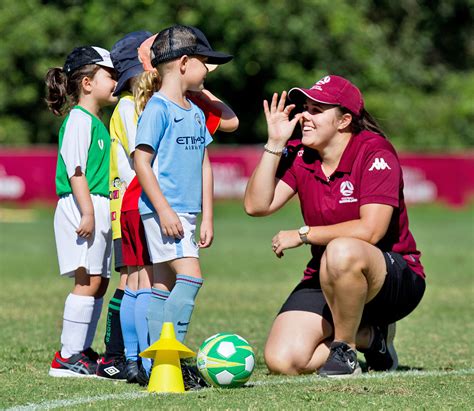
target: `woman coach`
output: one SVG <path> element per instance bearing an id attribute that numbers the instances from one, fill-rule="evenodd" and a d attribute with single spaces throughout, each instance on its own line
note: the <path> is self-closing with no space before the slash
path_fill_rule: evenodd
<path id="1" fill-rule="evenodd" d="M 246 212 L 253 216 L 266 216 L 280 209 L 297 193 L 306 226 L 288 231 L 281 231 L 273 237 L 272 248 L 277 257 L 283 257 L 285 250 L 306 244 L 310 245 L 312 257 L 306 267 L 303 278 L 284 303 L 272 326 L 265 348 L 265 361 L 271 372 L 286 374 L 310 373 L 319 370 L 319 375 L 331 377 L 353 376 L 361 372 L 357 359 L 356 348 L 364 353 L 369 368 L 376 371 L 394 370 L 398 363 L 393 343 L 396 322 L 410 313 L 420 302 L 425 288 L 424 273 L 414 239 L 408 228 L 408 218 L 403 196 L 403 177 L 396 152 L 376 123 L 364 108 L 363 98 L 358 88 L 341 76 L 327 75 L 310 89 L 294 88 L 287 94 L 292 104 L 285 106 L 286 91 L 280 97 L 275 93 L 270 104 L 263 101 L 268 130 L 268 141 L 263 155 L 248 183 L 244 202 Z M 300 139 L 288 141 L 298 122 L 303 135 Z M 297 106 L 296 115 L 289 116 Z"/>

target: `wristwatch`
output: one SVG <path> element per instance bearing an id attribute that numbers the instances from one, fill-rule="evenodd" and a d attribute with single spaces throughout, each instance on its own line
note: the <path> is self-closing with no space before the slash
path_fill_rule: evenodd
<path id="1" fill-rule="evenodd" d="M 304 244 L 309 244 L 308 235 L 310 231 L 310 227 L 306 225 L 299 228 L 298 233 L 300 237 L 300 238 Z"/>

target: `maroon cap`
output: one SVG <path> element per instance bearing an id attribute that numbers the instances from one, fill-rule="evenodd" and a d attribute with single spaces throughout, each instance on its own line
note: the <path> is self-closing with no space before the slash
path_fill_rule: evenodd
<path id="1" fill-rule="evenodd" d="M 313 85 L 310 89 L 296 88 L 292 88 L 289 92 L 289 98 L 293 101 L 298 101 L 302 96 L 321 103 L 339 105 L 346 108 L 356 115 L 360 115 L 364 105 L 363 97 L 359 89 L 350 82 L 342 77 L 334 75 L 327 75 Z"/>

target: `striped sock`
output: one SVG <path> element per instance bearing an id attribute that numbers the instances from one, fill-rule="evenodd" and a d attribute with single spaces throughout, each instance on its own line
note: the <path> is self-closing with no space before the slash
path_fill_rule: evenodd
<path id="1" fill-rule="evenodd" d="M 149 333 L 150 343 L 151 344 L 158 340 L 160 336 L 163 323 L 164 310 L 164 306 L 167 299 L 171 292 L 165 290 L 161 290 L 156 288 L 152 288 L 152 293 L 150 302 L 147 313 L 147 317 Z"/>
<path id="2" fill-rule="evenodd" d="M 183 342 L 187 333 L 188 327 L 192 314 L 197 294 L 203 283 L 203 279 L 184 275 L 182 274 L 177 274 L 175 285 L 164 305 L 164 322 L 173 322 L 177 339 L 181 342 Z"/>
<path id="3" fill-rule="evenodd" d="M 108 308 L 106 328 L 104 339 L 106 349 L 105 354 L 106 360 L 115 357 L 122 357 L 124 354 L 124 343 L 120 320 L 120 310 L 122 301 L 125 291 L 117 288 L 109 303 Z"/>

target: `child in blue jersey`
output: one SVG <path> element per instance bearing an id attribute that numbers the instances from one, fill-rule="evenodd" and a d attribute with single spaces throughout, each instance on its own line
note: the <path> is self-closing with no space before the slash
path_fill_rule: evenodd
<path id="1" fill-rule="evenodd" d="M 203 33 L 194 27 L 176 25 L 161 31 L 151 46 L 151 63 L 158 70 L 161 80 L 161 87 L 148 102 L 138 122 L 134 163 L 138 179 L 144 191 L 140 200 L 139 207 L 143 222 L 150 256 L 154 266 L 155 287 L 160 289 L 163 305 L 150 312 L 149 330 L 152 343 L 160 336 L 162 322 L 173 322 L 178 340 L 183 341 L 187 331 L 197 294 L 203 282 L 198 257 L 198 249 L 211 246 L 213 238 L 213 180 L 211 167 L 206 147 L 212 140 L 206 126 L 206 121 L 202 110 L 186 97 L 187 91 L 196 92 L 203 90 L 208 68 L 205 64 L 223 64 L 231 60 L 232 56 L 212 50 Z M 202 212 L 199 241 L 195 241 L 196 218 Z"/>
<path id="2" fill-rule="evenodd" d="M 46 100 L 51 111 L 58 116 L 68 113 L 59 132 L 59 149 L 56 176 L 56 189 L 59 199 L 54 218 L 54 226 L 60 274 L 75 278 L 75 284 L 65 303 L 61 339 L 62 349 L 55 354 L 48 374 L 55 377 L 87 377 L 96 375 L 98 355 L 91 348 L 110 275 L 111 237 L 109 202 L 109 179 L 110 135 L 99 118 L 101 107 L 117 102 L 113 94 L 116 85 L 115 72 L 108 51 L 97 47 L 76 47 L 68 56 L 63 68 L 49 69 L 46 78 L 48 93 Z"/>

